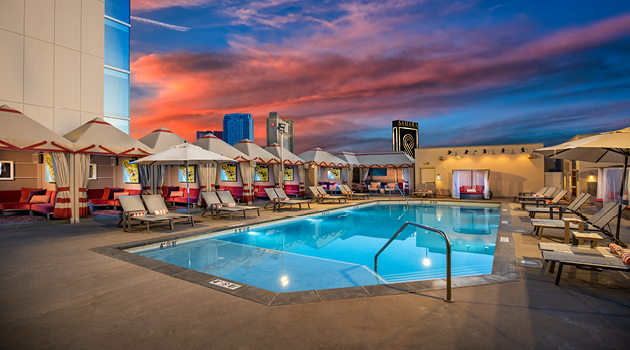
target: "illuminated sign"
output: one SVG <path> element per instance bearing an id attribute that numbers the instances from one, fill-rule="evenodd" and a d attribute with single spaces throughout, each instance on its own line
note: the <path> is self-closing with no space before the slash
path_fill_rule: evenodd
<path id="1" fill-rule="evenodd" d="M 414 153 L 414 149 L 418 147 L 418 123 L 414 122 L 406 121 L 396 120 L 392 122 L 393 146 L 393 151 L 403 151 L 412 158 L 415 157 Z"/>

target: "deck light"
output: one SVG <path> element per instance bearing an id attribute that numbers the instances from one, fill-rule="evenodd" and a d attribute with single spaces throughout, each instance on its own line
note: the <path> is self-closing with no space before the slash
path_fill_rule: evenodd
<path id="1" fill-rule="evenodd" d="M 437 180 L 440 181 L 442 180 L 442 178 L 440 174 L 437 174 Z"/>
<path id="2" fill-rule="evenodd" d="M 428 267 L 429 265 L 430 267 L 430 259 L 428 258 L 424 258 L 423 261 L 423 265 Z"/>
<path id="3" fill-rule="evenodd" d="M 285 275 L 283 275 L 280 280 L 282 285 L 285 286 L 289 284 L 289 281 L 287 276 Z"/>

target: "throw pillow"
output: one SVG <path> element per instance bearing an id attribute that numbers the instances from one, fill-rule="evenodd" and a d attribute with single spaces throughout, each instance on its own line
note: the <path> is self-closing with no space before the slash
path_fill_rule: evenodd
<path id="1" fill-rule="evenodd" d="M 182 191 L 172 191 L 170 196 L 173 197 L 184 197 L 184 192 Z"/>
<path id="2" fill-rule="evenodd" d="M 103 199 L 109 199 L 109 195 L 110 189 L 111 188 L 105 187 L 104 192 L 102 198 Z"/>
<path id="3" fill-rule="evenodd" d="M 157 210 L 153 213 L 155 213 L 155 215 L 160 215 L 167 214 L 168 212 L 168 210 L 166 209 L 160 209 L 162 210 Z"/>
<path id="4" fill-rule="evenodd" d="M 473 189 L 467 189 L 467 192 L 471 192 L 474 193 L 477 192 Z"/>
<path id="5" fill-rule="evenodd" d="M 114 198 L 114 194 L 117 193 L 121 193 L 125 191 L 124 189 L 120 188 L 114 188 L 110 189 L 110 190 L 108 199 L 113 200 Z"/>
<path id="6" fill-rule="evenodd" d="M 49 202 L 50 198 L 50 195 L 35 195 L 30 198 L 29 203 L 45 204 Z"/>
<path id="7" fill-rule="evenodd" d="M 30 198 L 29 197 L 30 191 L 37 190 L 42 190 L 39 188 L 21 188 L 21 196 L 19 200 L 20 203 L 26 203 L 28 202 Z"/>
<path id="8" fill-rule="evenodd" d="M 476 192 L 482 193 L 483 191 L 484 193 L 484 186 L 480 185 L 476 185 Z"/>
<path id="9" fill-rule="evenodd" d="M 177 191 L 179 190 L 179 186 L 171 186 L 167 187 L 167 197 L 171 197 L 172 196 L 171 193 L 173 191 Z"/>
<path id="10" fill-rule="evenodd" d="M 236 203 L 227 203 L 226 205 L 229 207 L 235 207 L 236 205 Z"/>
<path id="11" fill-rule="evenodd" d="M 27 203 L 30 203 L 31 198 L 34 196 L 44 195 L 46 194 L 46 190 L 44 189 L 40 189 L 42 190 L 31 190 L 29 193 L 28 200 L 27 198 Z"/>
<path id="12" fill-rule="evenodd" d="M 116 200 L 121 196 L 129 196 L 129 192 L 115 192 L 114 195 L 113 199 Z"/>

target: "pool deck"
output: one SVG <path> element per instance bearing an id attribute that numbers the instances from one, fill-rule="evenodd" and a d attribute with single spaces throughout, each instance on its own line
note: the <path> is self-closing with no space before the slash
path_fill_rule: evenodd
<path id="1" fill-rule="evenodd" d="M 545 269 L 518 266 L 518 281 L 452 289 L 455 303 L 444 303 L 444 290 L 418 291 L 400 294 L 270 306 L 218 291 L 159 272 L 159 268 L 150 269 L 95 252 L 94 248 L 121 245 L 154 238 L 167 239 L 191 233 L 212 230 L 234 224 L 249 224 L 307 212 L 262 210 L 260 218 L 249 215 L 248 219 L 220 220 L 200 219 L 194 229 L 179 224 L 174 231 L 156 227 L 148 236 L 145 230 L 126 233 L 116 227 L 117 221 L 88 221 L 77 224 L 25 227 L 0 230 L 0 343 L 3 349 L 80 348 L 225 349 L 321 349 L 516 348 L 626 349 L 630 333 L 630 274 L 605 270 L 601 272 L 566 267 L 559 287 L 554 285 L 555 276 Z M 540 253 L 527 216 L 512 199 L 492 199 L 508 209 L 509 221 L 500 229 L 510 231 L 517 260 L 524 258 L 539 259 Z M 630 242 L 630 222 L 622 220 L 622 240 Z M 311 212 L 338 207 L 331 204 L 321 205 L 314 204 Z M 547 236 L 541 241 L 560 242 L 561 230 L 557 230 L 557 237 Z M 588 215 L 597 210 L 593 206 L 584 208 Z"/>

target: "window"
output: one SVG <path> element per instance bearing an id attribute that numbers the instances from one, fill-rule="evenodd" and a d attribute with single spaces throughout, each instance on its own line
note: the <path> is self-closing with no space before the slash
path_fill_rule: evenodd
<path id="1" fill-rule="evenodd" d="M 105 15 L 116 19 L 121 21 L 125 23 L 130 23 L 130 0 L 105 0 Z"/>
<path id="2" fill-rule="evenodd" d="M 129 72 L 129 50 L 130 46 L 129 42 L 130 38 L 130 28 L 126 26 L 106 18 L 105 20 L 104 45 L 104 65 L 124 70 Z"/>
<path id="3" fill-rule="evenodd" d="M 221 164 L 220 171 L 221 169 L 221 181 L 230 182 L 236 182 L 237 180 L 237 164 L 225 163 L 226 164 Z"/>
<path id="4" fill-rule="evenodd" d="M 115 116 L 129 118 L 129 74 L 128 74 L 105 68 L 104 71 L 104 114 L 108 116 Z"/>
<path id="5" fill-rule="evenodd" d="M 115 118 L 104 117 L 104 120 L 109 123 L 113 126 L 126 133 L 129 134 L 129 120 L 125 119 L 121 119 Z"/>
<path id="6" fill-rule="evenodd" d="M 372 177 L 373 176 L 387 176 L 387 169 L 385 168 L 373 168 L 375 169 L 370 169 Z"/>

